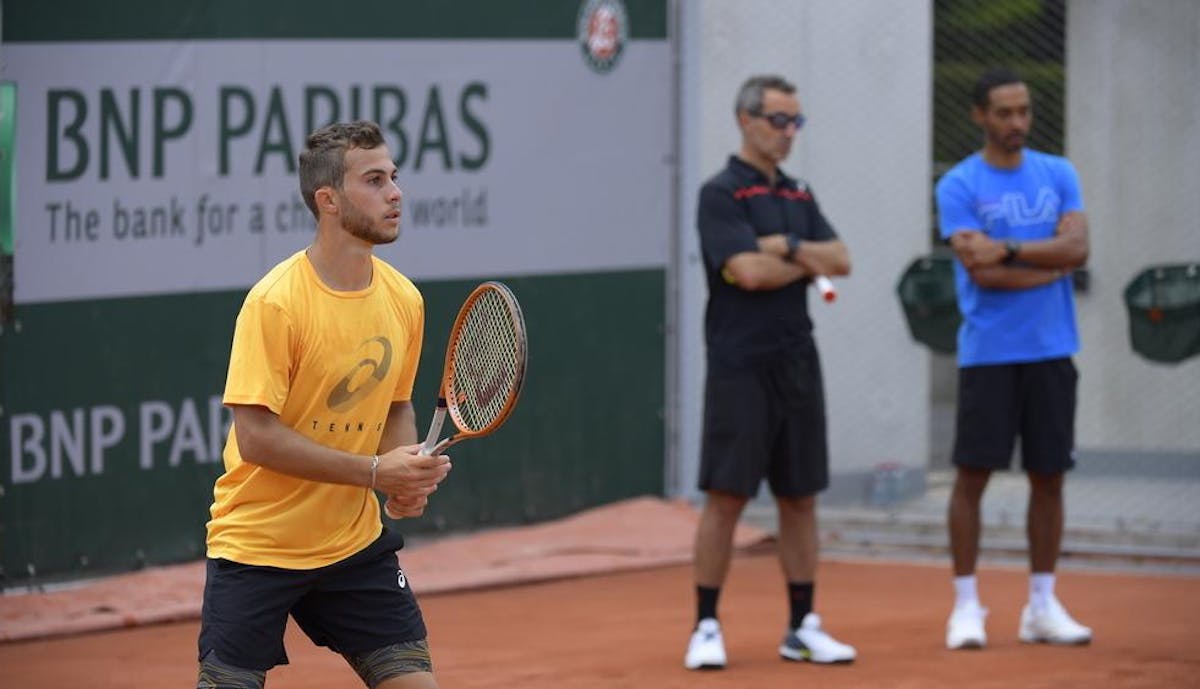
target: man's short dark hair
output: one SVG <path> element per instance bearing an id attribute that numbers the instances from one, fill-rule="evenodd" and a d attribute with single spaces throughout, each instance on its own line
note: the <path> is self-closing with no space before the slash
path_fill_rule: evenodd
<path id="1" fill-rule="evenodd" d="M 735 104 L 735 114 L 745 111 L 748 112 L 761 114 L 765 90 L 777 90 L 790 95 L 795 93 L 796 87 L 781 76 L 775 75 L 759 75 L 750 77 L 740 87 Z"/>
<path id="2" fill-rule="evenodd" d="M 972 92 L 972 104 L 980 108 L 986 110 L 990 103 L 990 92 L 995 88 L 1006 85 L 1023 83 L 1023 79 L 1013 70 L 1002 67 L 997 67 L 984 72 L 977 81 Z"/>
<path id="3" fill-rule="evenodd" d="M 315 217 L 319 217 L 315 200 L 315 191 L 322 187 L 329 186 L 339 190 L 343 188 L 345 170 L 344 161 L 346 152 L 353 148 L 372 149 L 384 144 L 383 134 L 376 123 L 368 121 L 357 121 L 348 123 L 334 123 L 313 132 L 307 137 L 306 148 L 299 156 L 299 177 L 301 194 L 306 204 Z"/>

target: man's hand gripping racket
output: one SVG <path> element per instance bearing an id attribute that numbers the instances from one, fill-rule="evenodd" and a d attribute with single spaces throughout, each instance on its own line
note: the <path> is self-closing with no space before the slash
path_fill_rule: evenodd
<path id="1" fill-rule="evenodd" d="M 436 456 L 460 441 L 488 435 L 501 426 L 514 409 L 524 381 L 527 359 L 527 342 L 525 324 L 520 306 L 510 289 L 501 283 L 490 281 L 481 284 L 467 297 L 457 316 L 449 337 L 437 404 L 427 436 L 420 450 L 421 455 Z M 455 434 L 439 441 L 442 428 L 448 414 L 457 429 Z M 390 496 L 383 509 L 393 519 L 403 516 L 393 506 L 393 500 Z"/>

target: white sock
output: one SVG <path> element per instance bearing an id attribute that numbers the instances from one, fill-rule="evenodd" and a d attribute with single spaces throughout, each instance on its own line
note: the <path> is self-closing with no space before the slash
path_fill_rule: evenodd
<path id="1" fill-rule="evenodd" d="M 975 575 L 955 576 L 953 580 L 955 592 L 955 608 L 970 604 L 979 604 L 979 600 L 977 590 L 977 580 Z"/>
<path id="2" fill-rule="evenodd" d="M 1029 603 L 1031 608 L 1037 610 L 1041 610 L 1046 608 L 1054 597 L 1055 573 L 1031 573 L 1030 577 L 1029 596 Z"/>

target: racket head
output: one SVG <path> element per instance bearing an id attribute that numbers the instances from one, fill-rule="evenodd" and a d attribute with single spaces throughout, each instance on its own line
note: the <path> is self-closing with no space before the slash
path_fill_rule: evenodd
<path id="1" fill-rule="evenodd" d="M 527 365 L 528 343 L 523 313 L 515 296 L 507 286 L 497 281 L 489 281 L 481 284 L 467 297 L 457 316 L 449 337 L 443 374 L 442 389 L 448 412 L 459 432 L 446 446 L 463 439 L 487 435 L 504 423 L 514 409 L 523 386 Z"/>

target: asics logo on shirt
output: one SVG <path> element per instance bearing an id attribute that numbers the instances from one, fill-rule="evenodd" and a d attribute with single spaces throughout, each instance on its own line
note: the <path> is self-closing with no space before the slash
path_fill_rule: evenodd
<path id="1" fill-rule="evenodd" d="M 341 412 L 345 411 L 374 390 L 385 378 L 392 363 L 392 345 L 386 337 L 378 336 L 364 341 L 349 358 L 351 368 L 340 381 L 336 384 L 326 400 L 326 404 L 332 411 Z"/>
<path id="2" fill-rule="evenodd" d="M 1003 194 L 997 202 L 981 204 L 979 213 L 988 228 L 994 227 L 1001 220 L 1010 227 L 1018 227 L 1057 222 L 1061 200 L 1052 187 L 1044 186 L 1039 189 L 1034 203 L 1031 207 L 1026 195 L 1020 192 L 1010 192 Z"/>

